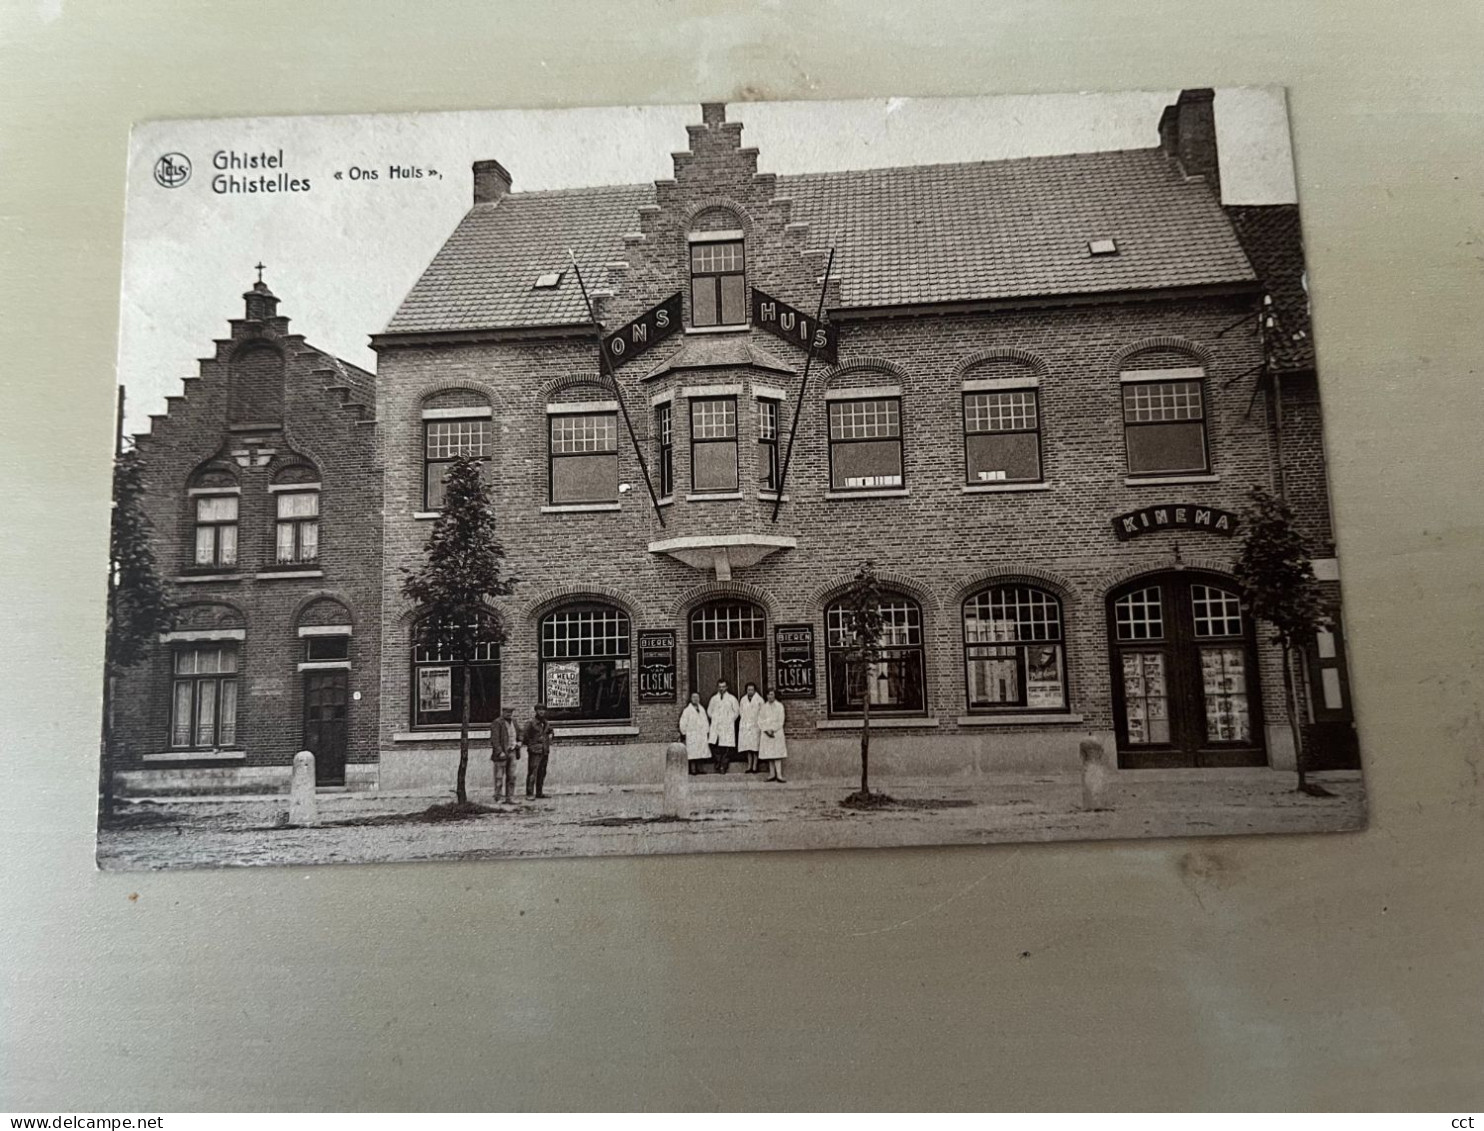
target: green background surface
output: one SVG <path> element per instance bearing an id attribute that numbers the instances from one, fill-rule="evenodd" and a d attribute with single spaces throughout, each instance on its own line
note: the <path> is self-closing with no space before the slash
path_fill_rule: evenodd
<path id="1" fill-rule="evenodd" d="M 996 3 L 230 4 L 4 0 L 0 13 L 0 622 L 0 1109 L 68 1112 L 280 1108 L 1398 1108 L 1478 1112 L 1484 1090 L 1481 641 L 1484 244 L 1484 9 L 1473 0 L 1432 4 L 1066 0 Z M 1372 827 L 1362 835 L 956 849 L 105 875 L 92 868 L 98 682 L 125 154 L 130 122 L 159 117 L 1147 88 L 1261 83 L 1289 86 L 1359 718 L 1372 801 Z"/>

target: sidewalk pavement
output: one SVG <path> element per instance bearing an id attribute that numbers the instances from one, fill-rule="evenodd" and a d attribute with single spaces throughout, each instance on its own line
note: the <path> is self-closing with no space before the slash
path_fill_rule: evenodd
<path id="1" fill-rule="evenodd" d="M 871 783 L 903 805 L 865 813 L 841 808 L 839 801 L 858 786 L 858 781 L 791 781 L 780 785 L 740 774 L 691 780 L 693 816 L 680 821 L 664 814 L 661 786 L 571 788 L 463 820 L 431 822 L 418 817 L 428 806 L 453 797 L 340 791 L 319 794 L 320 825 L 310 828 L 288 827 L 286 796 L 158 799 L 127 805 L 121 825 L 100 830 L 98 860 L 104 870 L 260 865 L 833 848 L 1354 830 L 1365 826 L 1364 792 L 1359 774 L 1314 775 L 1338 796 L 1317 799 L 1296 793 L 1293 773 L 1259 770 L 1144 771 L 1118 774 L 1105 810 L 1083 812 L 1080 779 L 1074 775 L 1014 774 L 947 779 L 893 778 Z M 471 801 L 493 806 L 488 788 L 471 790 Z"/>

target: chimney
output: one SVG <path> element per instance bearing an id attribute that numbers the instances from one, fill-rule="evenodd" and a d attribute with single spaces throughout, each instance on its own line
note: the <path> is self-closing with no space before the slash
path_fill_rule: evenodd
<path id="1" fill-rule="evenodd" d="M 277 317 L 278 298 L 271 292 L 266 284 L 259 279 L 243 297 L 245 301 L 245 318 L 250 321 L 264 322 Z"/>
<path id="2" fill-rule="evenodd" d="M 726 121 L 726 104 L 720 102 L 702 103 L 702 122 L 708 128 L 714 129 Z"/>
<path id="3" fill-rule="evenodd" d="M 1184 89 L 1174 104 L 1165 107 L 1159 122 L 1160 144 L 1165 153 L 1178 161 L 1186 175 L 1204 177 L 1219 201 L 1221 196 L 1216 128 L 1214 116 L 1214 91 L 1210 88 Z"/>
<path id="4" fill-rule="evenodd" d="M 473 200 L 475 204 L 494 203 L 511 191 L 512 179 L 508 171 L 497 160 L 482 160 L 473 163 Z"/>

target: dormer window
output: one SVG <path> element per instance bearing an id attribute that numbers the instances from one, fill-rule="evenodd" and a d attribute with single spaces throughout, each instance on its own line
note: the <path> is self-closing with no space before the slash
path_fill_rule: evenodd
<path id="1" fill-rule="evenodd" d="M 697 233 L 690 235 L 691 277 L 691 325 L 696 328 L 743 326 L 748 323 L 743 232 L 735 230 Z"/>
<path id="2" fill-rule="evenodd" d="M 560 286 L 564 272 L 560 271 L 539 274 L 533 284 L 533 289 L 555 289 Z"/>

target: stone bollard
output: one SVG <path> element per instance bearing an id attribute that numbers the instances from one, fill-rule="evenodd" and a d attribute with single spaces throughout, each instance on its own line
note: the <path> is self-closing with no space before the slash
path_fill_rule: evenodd
<path id="1" fill-rule="evenodd" d="M 312 826 L 318 824 L 315 761 L 314 753 L 302 751 L 294 755 L 290 788 L 289 823 L 296 826 Z"/>
<path id="2" fill-rule="evenodd" d="M 1113 781 L 1113 769 L 1109 766 L 1103 745 L 1095 740 L 1083 740 L 1080 744 L 1082 791 L 1082 810 L 1087 811 L 1107 809 L 1108 794 Z"/>
<path id="3" fill-rule="evenodd" d="M 663 815 L 678 818 L 689 818 L 692 814 L 690 798 L 689 767 L 686 745 L 680 741 L 669 744 L 666 753 L 663 789 Z"/>

